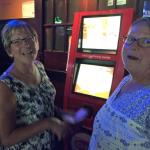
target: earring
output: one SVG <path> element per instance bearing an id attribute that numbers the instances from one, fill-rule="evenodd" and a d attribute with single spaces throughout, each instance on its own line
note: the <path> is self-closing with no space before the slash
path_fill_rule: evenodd
<path id="1" fill-rule="evenodd" d="M 12 58 L 13 58 L 13 54 L 12 54 L 10 49 L 7 49 L 6 51 L 8 56 Z"/>
<path id="2" fill-rule="evenodd" d="M 13 58 L 13 55 L 11 54 L 9 54 L 9 57 Z"/>
<path id="3" fill-rule="evenodd" d="M 9 52 L 7 50 L 7 53 L 9 57 L 13 58 L 13 55 Z"/>

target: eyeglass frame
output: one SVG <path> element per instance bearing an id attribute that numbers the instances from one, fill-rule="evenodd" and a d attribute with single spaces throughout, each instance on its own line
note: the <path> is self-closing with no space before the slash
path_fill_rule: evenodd
<path id="1" fill-rule="evenodd" d="M 10 41 L 10 45 L 13 44 L 20 45 L 27 41 L 31 42 L 30 41 L 30 40 L 34 41 L 35 40 L 35 36 L 29 35 L 31 36 L 24 37 L 26 38 L 21 38 L 15 39 Z"/>
<path id="2" fill-rule="evenodd" d="M 137 42 L 138 46 L 144 48 L 150 48 L 150 44 L 149 45 L 145 46 L 142 44 L 140 43 L 143 42 L 144 44 L 145 41 L 144 40 L 148 40 L 149 42 L 150 43 L 150 38 L 145 37 L 141 38 L 136 38 L 132 36 L 123 36 L 122 38 L 124 43 L 128 45 L 131 45 L 135 42 Z M 130 37 L 130 40 L 133 40 L 129 42 L 128 40 Z M 143 40 L 144 41 L 141 41 L 139 40 Z"/>

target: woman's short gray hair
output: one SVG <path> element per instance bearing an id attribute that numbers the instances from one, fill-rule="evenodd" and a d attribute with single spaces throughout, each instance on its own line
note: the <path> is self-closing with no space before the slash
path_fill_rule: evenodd
<path id="1" fill-rule="evenodd" d="M 2 42 L 6 51 L 8 51 L 8 50 L 10 47 L 11 42 L 11 38 L 13 31 L 20 29 L 22 29 L 22 28 L 30 32 L 33 37 L 35 37 L 35 39 L 38 39 L 38 36 L 36 32 L 27 22 L 20 20 L 12 20 L 8 22 L 3 28 L 1 32 L 1 34 Z"/>
<path id="2" fill-rule="evenodd" d="M 140 18 L 139 18 L 133 22 L 132 26 L 142 22 L 145 22 L 148 26 L 150 29 L 150 17 L 142 17 Z"/>

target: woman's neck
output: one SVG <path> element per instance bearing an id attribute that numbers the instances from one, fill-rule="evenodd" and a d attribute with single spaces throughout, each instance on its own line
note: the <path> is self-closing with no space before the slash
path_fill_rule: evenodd
<path id="1" fill-rule="evenodd" d="M 14 77 L 20 80 L 26 84 L 26 85 L 30 86 L 34 86 L 34 87 L 40 84 L 41 80 L 41 77 L 39 72 L 38 69 L 35 64 L 27 65 L 17 65 L 14 63 L 13 65 L 12 63 L 12 68 L 10 74 Z"/>
<path id="2" fill-rule="evenodd" d="M 137 84 L 141 85 L 146 86 L 150 85 L 150 76 L 143 75 L 143 77 L 137 76 L 132 76 L 131 78 L 131 82 Z"/>
<path id="3" fill-rule="evenodd" d="M 35 67 L 34 63 L 30 64 L 19 64 L 13 63 L 12 65 L 13 71 L 23 74 L 33 74 L 34 71 L 35 73 Z"/>

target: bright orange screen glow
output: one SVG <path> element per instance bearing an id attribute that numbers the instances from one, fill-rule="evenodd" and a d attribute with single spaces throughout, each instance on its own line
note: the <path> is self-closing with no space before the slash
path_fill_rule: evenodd
<path id="1" fill-rule="evenodd" d="M 75 88 L 75 92 L 88 95 L 97 97 L 107 99 L 109 96 L 111 88 L 113 75 L 114 69 L 114 67 L 100 66 L 97 65 L 81 64 L 80 67 L 76 83 Z"/>

